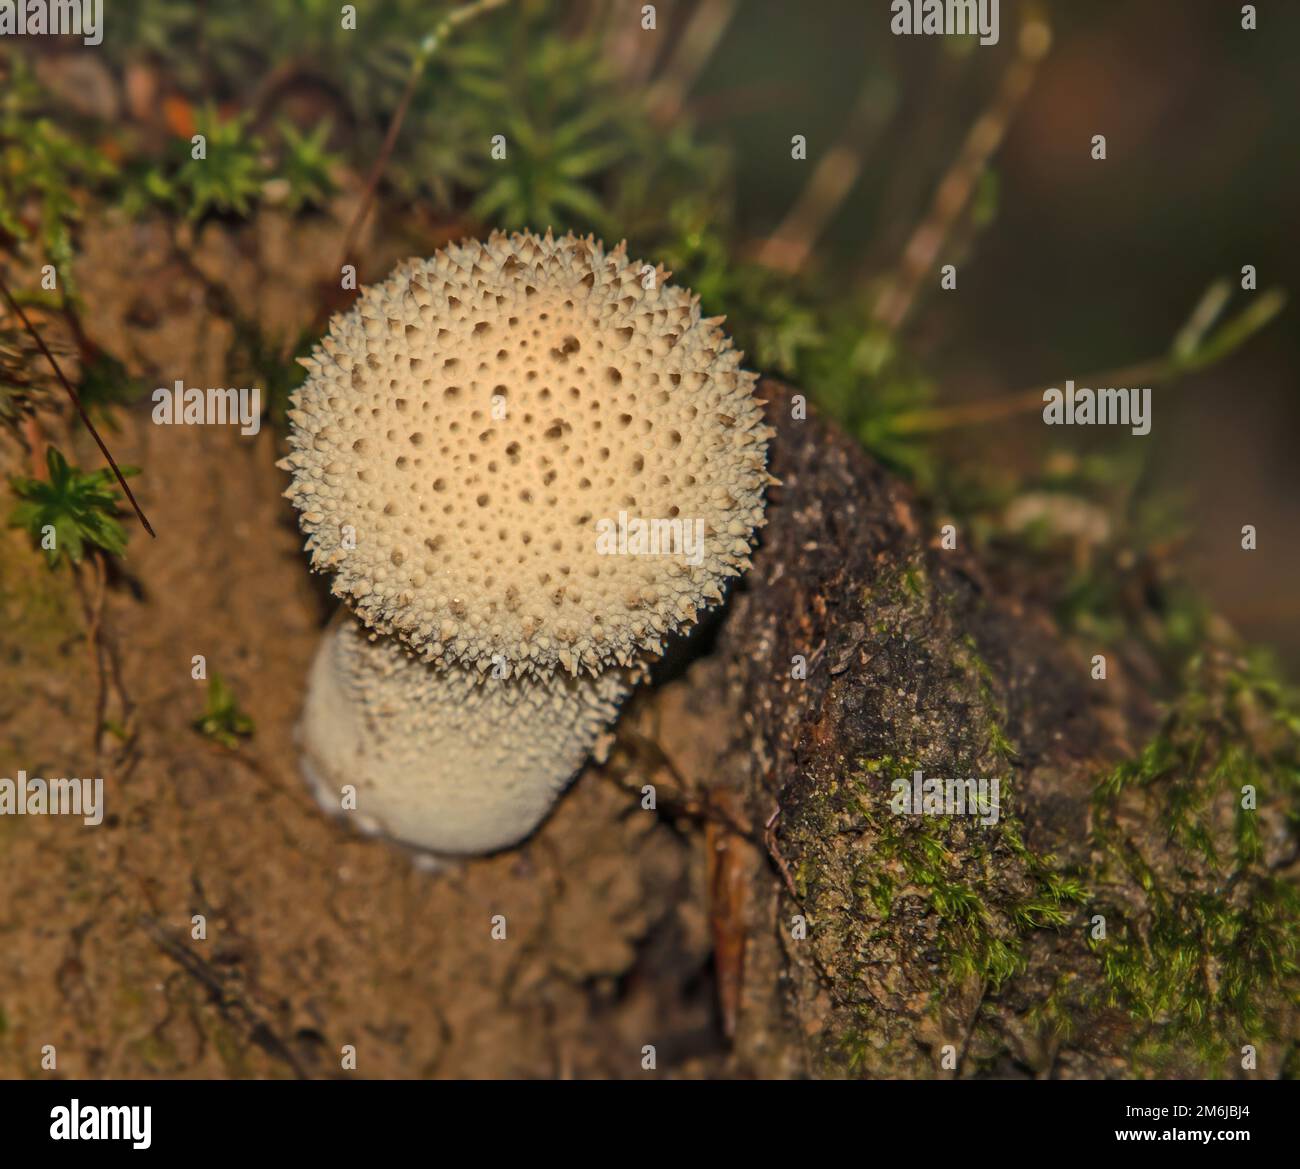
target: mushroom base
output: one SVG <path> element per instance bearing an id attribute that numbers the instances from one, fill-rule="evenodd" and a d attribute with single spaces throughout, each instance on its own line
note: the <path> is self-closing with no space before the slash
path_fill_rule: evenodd
<path id="1" fill-rule="evenodd" d="M 310 672 L 307 696 L 298 731 L 302 769 L 323 809 L 346 817 L 362 831 L 386 837 L 446 859 L 480 855 L 516 845 L 539 825 L 563 790 L 589 757 L 607 746 L 607 731 L 631 685 L 625 671 L 607 671 L 597 678 L 513 678 L 500 680 L 459 670 L 441 670 L 414 659 L 389 639 L 371 640 L 354 616 L 344 613 L 328 628 Z"/>

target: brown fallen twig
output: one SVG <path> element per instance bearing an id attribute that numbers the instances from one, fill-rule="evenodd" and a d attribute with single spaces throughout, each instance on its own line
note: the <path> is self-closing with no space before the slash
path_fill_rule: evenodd
<path id="1" fill-rule="evenodd" d="M 1136 386 L 1162 383 L 1170 385 L 1229 356 L 1250 337 L 1270 323 L 1286 305 L 1287 297 L 1279 288 L 1258 293 L 1254 302 L 1202 343 L 1199 337 L 1191 352 L 1179 352 L 1080 378 L 1078 384 L 1090 386 Z M 1043 408 L 1043 385 L 1005 395 L 968 403 L 907 411 L 895 417 L 893 427 L 899 434 L 921 434 L 962 426 L 985 424 Z"/>
<path id="2" fill-rule="evenodd" d="M 759 264 L 788 273 L 795 273 L 803 267 L 820 237 L 861 175 L 869 150 L 892 116 L 895 102 L 873 77 L 863 85 L 847 123 L 834 144 L 819 160 L 811 176 L 781 223 L 757 248 L 755 259 Z"/>
<path id="3" fill-rule="evenodd" d="M 909 314 L 921 282 L 935 260 L 991 158 L 1001 144 L 1014 117 L 1032 85 L 1040 63 L 1050 47 L 1051 33 L 1043 18 L 1032 17 L 1020 28 L 1017 55 L 1005 72 L 993 101 L 971 126 L 958 157 L 936 190 L 929 213 L 913 232 L 903 252 L 898 272 L 885 283 L 874 307 L 874 317 L 891 330 L 897 330 Z"/>
<path id="4" fill-rule="evenodd" d="M 278 1035 L 268 1022 L 229 983 L 229 979 L 211 963 L 171 937 L 158 921 L 142 914 L 137 921 L 150 936 L 156 947 L 207 990 L 214 1004 L 224 1018 L 238 1023 L 246 1032 L 250 1041 L 271 1055 L 285 1062 L 300 1080 L 312 1078 L 288 1043 Z"/>

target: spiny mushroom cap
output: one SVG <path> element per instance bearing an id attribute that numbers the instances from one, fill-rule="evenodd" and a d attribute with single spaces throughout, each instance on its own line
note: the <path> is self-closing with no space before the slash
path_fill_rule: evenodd
<path id="1" fill-rule="evenodd" d="M 595 679 L 480 678 L 464 670 L 443 670 L 416 659 L 391 638 L 373 639 L 356 619 L 345 612 L 323 639 L 313 666 L 299 736 L 305 769 L 323 806 L 338 812 L 343 784 L 355 785 L 357 826 L 441 855 L 471 855 L 514 845 L 534 829 L 599 742 L 630 687 L 626 671 L 614 668 Z"/>
<path id="2" fill-rule="evenodd" d="M 314 568 L 334 573 L 333 588 L 372 629 L 396 635 L 429 662 L 487 667 L 495 661 L 520 674 L 597 671 L 662 651 L 662 635 L 695 621 L 700 610 L 720 600 L 725 580 L 744 571 L 762 515 L 768 430 L 740 354 L 688 291 L 665 282 L 669 273 L 627 259 L 623 244 L 608 254 L 595 238 L 553 237 L 496 234 L 401 264 L 383 283 L 366 288 L 305 363 L 311 375 L 295 395 L 287 470 Z M 693 545 L 671 544 L 677 554 L 635 555 L 620 551 L 619 531 L 636 532 L 636 521 L 660 521 L 660 551 L 669 538 L 691 540 L 703 521 L 703 547 L 694 564 Z"/>

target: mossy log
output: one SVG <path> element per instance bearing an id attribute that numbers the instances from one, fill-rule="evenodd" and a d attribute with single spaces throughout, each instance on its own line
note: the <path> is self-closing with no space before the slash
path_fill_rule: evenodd
<path id="1" fill-rule="evenodd" d="M 999 587 L 960 542 L 950 549 L 909 490 L 827 422 L 803 413 L 798 394 L 767 381 L 775 476 L 761 548 L 681 702 L 723 739 L 677 770 L 706 793 L 716 970 L 737 1073 L 756 1075 L 980 1076 L 1277 1075 L 1295 1064 L 1295 723 L 1229 651 L 1208 651 L 1197 670 L 1197 694 L 1163 716 L 1113 657 L 1106 681 L 1043 611 Z M 897 814 L 892 783 L 924 777 L 999 779 L 998 816 Z M 669 756 L 676 740 L 661 728 L 656 739 Z M 1253 782 L 1257 809 L 1241 792 Z"/>

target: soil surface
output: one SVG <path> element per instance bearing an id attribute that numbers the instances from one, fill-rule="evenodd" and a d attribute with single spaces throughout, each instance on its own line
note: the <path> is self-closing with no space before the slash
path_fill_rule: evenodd
<path id="1" fill-rule="evenodd" d="M 107 432 L 117 460 L 145 468 L 135 487 L 159 538 L 133 528 L 123 576 L 110 581 L 103 626 L 119 647 L 134 739 L 94 748 L 96 676 L 81 610 L 66 568 L 52 575 L 18 532 L 0 536 L 0 719 L 4 775 L 104 775 L 107 816 L 98 828 L 69 817 L 0 818 L 0 1077 L 40 1075 L 47 1044 L 65 1077 L 340 1076 L 351 1045 L 357 1074 L 369 1076 L 629 1076 L 701 1073 L 723 1048 L 709 969 L 703 833 L 688 820 L 642 810 L 638 771 L 623 752 L 620 775 L 587 773 L 521 849 L 429 876 L 400 848 L 362 837 L 320 812 L 297 771 L 293 734 L 309 662 L 332 605 L 308 570 L 277 458 L 281 439 L 268 425 L 253 439 L 232 428 L 152 425 L 147 395 Z M 178 254 L 166 224 L 94 223 L 78 271 L 91 338 L 124 360 L 145 385 L 234 386 L 235 316 L 257 321 L 266 335 L 292 338 L 313 322 L 336 255 L 346 205 L 332 219 L 296 220 L 267 211 L 246 227 L 210 224 Z M 232 751 L 203 738 L 191 726 L 204 709 L 207 683 L 192 676 L 196 654 L 229 683 L 256 732 Z M 83 467 L 99 465 L 89 437 L 79 433 L 73 446 Z M 400 253 L 374 248 L 378 275 Z"/>

